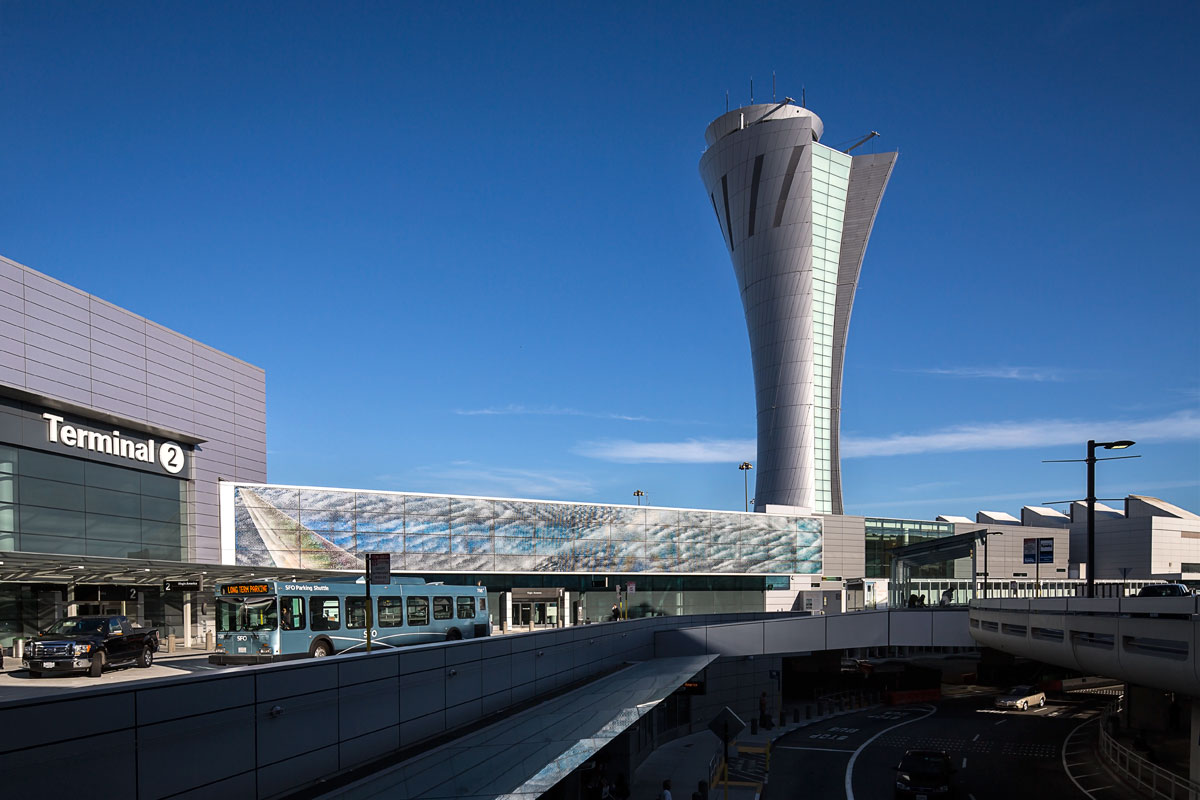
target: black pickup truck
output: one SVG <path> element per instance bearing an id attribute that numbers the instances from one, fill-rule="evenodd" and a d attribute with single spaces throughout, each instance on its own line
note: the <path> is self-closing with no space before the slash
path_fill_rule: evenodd
<path id="1" fill-rule="evenodd" d="M 109 616 L 79 616 L 60 619 L 26 644 L 22 664 L 32 677 L 40 677 L 47 673 L 88 670 L 90 677 L 100 677 L 105 666 L 133 663 L 140 667 L 150 667 L 160 639 L 157 630 L 132 625 L 125 616 Z"/>

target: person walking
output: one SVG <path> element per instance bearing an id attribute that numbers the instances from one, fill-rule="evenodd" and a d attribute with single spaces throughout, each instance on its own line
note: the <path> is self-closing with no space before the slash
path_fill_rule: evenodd
<path id="1" fill-rule="evenodd" d="M 770 730 L 773 726 L 771 718 L 768 712 L 768 705 L 767 694 L 765 691 L 761 693 L 759 701 L 759 725 L 765 730 Z"/>
<path id="2" fill-rule="evenodd" d="M 614 603 L 611 609 L 611 621 L 618 621 L 620 618 L 620 608 L 618 604 Z"/>
<path id="3" fill-rule="evenodd" d="M 671 783 L 670 779 L 664 779 L 662 786 L 662 790 L 659 796 L 659 800 L 673 800 L 671 789 Z"/>

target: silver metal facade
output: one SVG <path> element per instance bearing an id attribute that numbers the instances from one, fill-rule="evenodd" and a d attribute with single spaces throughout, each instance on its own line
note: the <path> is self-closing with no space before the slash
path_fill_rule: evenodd
<path id="1" fill-rule="evenodd" d="M 842 366 L 850 313 L 866 244 L 897 153 L 853 157 L 819 144 L 824 125 L 813 112 L 787 103 L 750 105 L 720 116 L 705 131 L 708 148 L 700 160 L 700 172 L 731 257 L 746 317 L 754 372 L 758 429 L 755 508 L 761 511 L 768 505 L 793 506 L 821 513 L 843 513 L 838 444 Z"/>
<path id="2" fill-rule="evenodd" d="M 219 480 L 265 481 L 266 475 L 265 371 L 6 258 L 0 257 L 0 392 L 78 415 L 156 434 L 179 434 L 200 442 L 191 453 L 187 559 L 204 563 L 220 563 Z"/>

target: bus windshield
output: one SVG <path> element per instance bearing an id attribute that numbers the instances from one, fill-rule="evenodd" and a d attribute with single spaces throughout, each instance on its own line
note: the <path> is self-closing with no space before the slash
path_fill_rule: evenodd
<path id="1" fill-rule="evenodd" d="M 216 604 L 218 632 L 254 632 L 278 629 L 278 616 L 275 598 L 265 599 L 246 600 L 219 598 Z"/>

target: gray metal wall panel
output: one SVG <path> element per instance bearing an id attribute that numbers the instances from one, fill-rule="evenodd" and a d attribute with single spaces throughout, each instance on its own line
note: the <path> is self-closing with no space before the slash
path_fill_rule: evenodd
<path id="1" fill-rule="evenodd" d="M 831 398 L 831 466 L 832 514 L 842 514 L 844 508 L 840 468 L 840 409 L 844 358 L 852 307 L 862 263 L 877 212 L 899 153 L 885 153 L 853 157 L 852 163 L 840 251 L 833 335 L 833 360 Z"/>
<path id="2" fill-rule="evenodd" d="M 198 483 L 212 483 L 211 490 L 194 492 L 200 499 L 193 509 L 190 548 L 200 560 L 219 561 L 219 523 L 215 479 L 261 481 L 266 479 L 265 371 L 0 256 L 0 307 L 4 308 L 0 337 L 0 382 L 144 424 L 155 424 L 208 440 L 196 453 L 193 473 Z"/>

